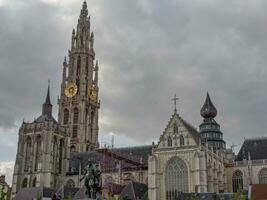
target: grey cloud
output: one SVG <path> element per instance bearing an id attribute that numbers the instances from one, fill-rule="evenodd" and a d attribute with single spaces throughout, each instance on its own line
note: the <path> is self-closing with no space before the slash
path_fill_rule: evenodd
<path id="1" fill-rule="evenodd" d="M 217 118 L 224 132 L 226 140 L 238 143 L 244 137 L 265 135 L 266 126 L 267 96 L 265 91 L 267 82 L 266 59 L 266 50 L 267 44 L 266 35 L 267 29 L 265 24 L 267 3 L 263 0 L 256 0 L 250 3 L 239 0 L 226 3 L 222 0 L 210 1 L 184 1 L 180 0 L 162 1 L 148 0 L 130 1 L 120 0 L 116 1 L 90 0 L 88 3 L 91 16 L 92 28 L 95 33 L 96 55 L 100 62 L 100 80 L 101 110 L 100 115 L 102 119 L 107 119 L 108 123 L 103 120 L 100 125 L 101 134 L 112 132 L 125 135 L 141 142 L 159 138 L 173 111 L 173 106 L 170 100 L 175 92 L 180 97 L 179 106 L 179 111 L 183 117 L 197 127 L 201 120 L 199 111 L 204 101 L 206 91 L 209 90 L 211 97 L 220 112 Z M 81 5 L 76 0 L 71 3 L 74 7 L 68 7 L 28 0 L 14 8 L 14 0 L 5 7 L 0 7 L 0 38 L 2 42 L 0 49 L 0 126 L 9 127 L 24 117 L 30 119 L 37 115 L 40 111 L 48 78 L 52 79 L 53 101 L 55 105 L 61 77 L 61 65 L 63 57 L 69 49 L 71 30 L 75 27 Z"/>

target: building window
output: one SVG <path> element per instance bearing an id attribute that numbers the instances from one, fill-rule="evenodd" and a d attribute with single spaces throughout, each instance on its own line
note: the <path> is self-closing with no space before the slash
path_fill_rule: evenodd
<path id="1" fill-rule="evenodd" d="M 59 164 L 58 169 L 59 167 L 59 173 L 63 172 L 62 171 L 63 156 L 64 151 L 63 147 L 64 149 L 64 140 L 62 139 L 60 140 L 59 155 Z"/>
<path id="2" fill-rule="evenodd" d="M 30 137 L 28 137 L 26 143 L 26 148 L 25 163 L 25 167 L 24 171 L 27 172 L 29 171 L 31 160 L 31 154 L 32 142 Z"/>
<path id="3" fill-rule="evenodd" d="M 90 58 L 86 57 L 86 76 L 88 76 L 89 66 L 89 59 Z"/>
<path id="4" fill-rule="evenodd" d="M 175 157 L 177 158 L 172 159 L 169 163 L 166 169 L 166 177 L 165 181 L 166 191 L 166 200 L 174 200 L 178 199 L 178 197 L 179 193 L 184 192 L 188 192 L 188 170 L 185 162 L 179 158 Z"/>
<path id="5" fill-rule="evenodd" d="M 167 143 L 168 143 L 168 147 L 171 147 L 172 145 L 172 140 L 170 136 L 168 136 Z"/>
<path id="6" fill-rule="evenodd" d="M 77 123 L 78 125 L 79 116 L 79 112 L 78 108 L 74 108 L 73 121 L 74 126 L 73 124 L 73 130 L 72 137 L 75 138 L 77 137 L 78 127 Z"/>
<path id="7" fill-rule="evenodd" d="M 36 187 L 36 178 L 35 176 L 32 182 L 32 187 Z"/>
<path id="8" fill-rule="evenodd" d="M 63 122 L 64 124 L 68 124 L 69 120 L 69 111 L 70 110 L 66 109 L 64 111 L 64 117 Z"/>
<path id="9" fill-rule="evenodd" d="M 70 147 L 70 152 L 75 152 L 76 151 L 76 147 L 74 145 Z"/>
<path id="10" fill-rule="evenodd" d="M 79 76 L 80 75 L 81 65 L 81 58 L 82 57 L 78 56 L 77 63 L 77 71 L 76 75 Z"/>
<path id="11" fill-rule="evenodd" d="M 41 150 L 42 140 L 40 134 L 37 138 L 36 154 L 35 163 L 35 171 L 37 171 L 39 169 L 41 168 L 39 167 L 41 163 Z"/>
<path id="12" fill-rule="evenodd" d="M 73 138 L 77 138 L 78 126 L 79 125 L 73 125 L 73 132 L 72 136 Z"/>
<path id="13" fill-rule="evenodd" d="M 174 133 L 178 133 L 178 129 L 177 125 L 174 125 L 173 130 Z"/>
<path id="14" fill-rule="evenodd" d="M 236 191 L 240 188 L 241 189 L 243 189 L 243 175 L 241 171 L 238 170 L 234 172 L 232 179 L 233 192 L 238 192 Z"/>
<path id="15" fill-rule="evenodd" d="M 74 188 L 75 186 L 75 184 L 73 180 L 71 179 L 69 179 L 66 184 L 66 187 L 69 188 Z"/>
<path id="16" fill-rule="evenodd" d="M 20 187 L 25 188 L 27 187 L 27 182 L 28 182 L 27 178 L 24 178 L 22 182 L 22 186 Z"/>
<path id="17" fill-rule="evenodd" d="M 259 184 L 267 184 L 267 168 L 264 168 L 260 171 L 259 176 Z"/>
<path id="18" fill-rule="evenodd" d="M 180 139 L 180 146 L 184 146 L 185 142 L 184 143 L 184 138 L 181 134 Z"/>

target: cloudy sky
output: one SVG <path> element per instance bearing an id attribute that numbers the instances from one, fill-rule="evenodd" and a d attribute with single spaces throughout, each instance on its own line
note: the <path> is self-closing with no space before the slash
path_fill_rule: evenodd
<path id="1" fill-rule="evenodd" d="M 182 117 L 196 127 L 202 122 L 199 112 L 208 90 L 218 112 L 217 120 L 220 124 L 229 147 L 233 143 L 240 146 L 244 138 L 262 136 L 266 136 L 267 124 L 267 94 L 266 90 L 267 80 L 267 0 L 235 0 L 231 1 L 219 0 L 118 0 L 114 1 L 100 0 L 87 0 L 95 37 L 96 56 L 100 63 L 100 94 L 101 100 L 100 123 L 100 143 L 109 143 L 111 132 L 115 134 L 115 145 L 122 146 L 149 144 L 161 134 L 173 111 L 173 104 L 170 100 L 175 92 L 179 98 L 178 109 Z M 51 79 L 52 100 L 54 104 L 54 115 L 57 116 L 56 100 L 59 92 L 63 59 L 70 47 L 71 31 L 76 25 L 83 0 L 0 0 L 0 134 L 1 138 L 0 173 L 7 173 L 9 184 L 16 152 L 18 129 L 23 119 L 31 121 L 40 114 L 47 86 L 47 80 Z"/>

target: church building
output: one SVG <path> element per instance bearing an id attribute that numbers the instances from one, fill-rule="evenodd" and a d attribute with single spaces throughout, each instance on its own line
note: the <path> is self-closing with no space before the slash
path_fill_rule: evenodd
<path id="1" fill-rule="evenodd" d="M 190 193 L 195 192 L 199 193 L 212 192 L 224 192 L 226 183 L 224 165 L 224 143 L 222 139 L 222 134 L 219 130 L 219 126 L 213 118 L 216 116 L 217 112 L 210 99 L 209 94 L 207 95 L 206 101 L 201 110 L 201 114 L 204 118 L 204 123 L 200 126 L 202 130 L 202 135 L 191 125 L 180 116 L 175 108 L 174 113 L 171 117 L 164 131 L 160 136 L 158 144 L 154 145 L 152 151 L 152 155 L 149 159 L 148 175 L 149 199 L 158 200 L 164 199 L 169 200 L 177 199 L 180 193 Z M 200 137 L 206 132 L 212 136 Z M 218 131 L 221 134 L 217 136 L 212 134 L 217 134 Z M 211 142 L 206 142 L 208 137 Z M 217 127 L 212 127 L 211 125 L 215 125 Z"/>
<path id="2" fill-rule="evenodd" d="M 94 41 L 94 34 L 91 30 L 90 18 L 88 14 L 87 4 L 84 0 L 76 28 L 72 30 L 70 48 L 64 60 L 62 70 L 62 78 L 58 103 L 58 119 L 56 120 L 52 114 L 52 104 L 50 98 L 50 84 L 48 87 L 41 115 L 31 122 L 23 122 L 19 129 L 17 151 L 12 184 L 12 197 L 18 196 L 18 199 L 31 199 L 36 197 L 26 198 L 29 194 L 35 194 L 32 189 L 39 188 L 38 192 L 48 188 L 55 192 L 59 190 L 63 192 L 65 187 L 73 189 L 79 194 L 83 193 L 81 188 L 83 184 L 80 180 L 84 169 L 89 160 L 101 164 L 103 189 L 115 195 L 117 188 L 124 188 L 122 193 L 127 196 L 127 191 L 131 191 L 134 197 L 133 191 L 137 191 L 135 187 L 142 185 L 143 194 L 139 194 L 140 199 L 161 200 L 176 200 L 181 193 L 229 193 L 236 192 L 239 187 L 252 192 L 256 184 L 267 184 L 267 138 L 246 139 L 239 153 L 236 157 L 231 149 L 227 149 L 220 126 L 215 120 L 218 112 L 208 93 L 200 113 L 203 118 L 198 130 L 181 116 L 176 109 L 176 94 L 174 100 L 175 108 L 162 134 L 158 131 L 159 138 L 157 143 L 152 145 L 122 148 L 99 148 L 98 138 L 99 128 L 98 122 L 100 105 L 98 79 L 99 64 L 95 58 Z"/>

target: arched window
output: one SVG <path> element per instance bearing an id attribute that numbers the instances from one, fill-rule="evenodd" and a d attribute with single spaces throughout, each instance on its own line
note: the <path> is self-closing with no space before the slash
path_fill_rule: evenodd
<path id="1" fill-rule="evenodd" d="M 66 109 L 64 109 L 64 115 L 63 120 L 63 124 L 68 124 L 69 120 L 69 111 L 66 107 Z"/>
<path id="2" fill-rule="evenodd" d="M 178 199 L 178 196 L 180 192 L 188 192 L 188 170 L 185 162 L 179 158 L 176 157 L 170 161 L 167 166 L 165 174 L 166 174 L 165 178 L 166 194 L 166 200 L 174 200 Z"/>
<path id="3" fill-rule="evenodd" d="M 238 192 L 236 191 L 240 188 L 241 189 L 243 189 L 243 175 L 241 171 L 238 170 L 234 172 L 232 179 L 233 192 Z"/>
<path id="4" fill-rule="evenodd" d="M 66 187 L 70 188 L 74 188 L 75 186 L 75 184 L 73 180 L 71 179 L 69 179 L 66 184 Z"/>
<path id="5" fill-rule="evenodd" d="M 35 170 L 36 172 L 39 168 L 40 170 L 41 158 L 41 150 L 42 140 L 40 134 L 37 138 L 36 149 L 35 166 Z"/>
<path id="6" fill-rule="evenodd" d="M 184 143 L 184 138 L 181 134 L 180 139 L 180 146 L 184 146 L 185 142 Z"/>
<path id="7" fill-rule="evenodd" d="M 78 56 L 77 63 L 77 69 L 76 73 L 77 71 L 76 75 L 79 76 L 80 75 L 81 67 L 81 58 L 82 57 Z"/>
<path id="8" fill-rule="evenodd" d="M 89 59 L 90 58 L 86 57 L 86 76 L 88 76 L 89 66 Z"/>
<path id="9" fill-rule="evenodd" d="M 90 124 L 93 125 L 94 119 L 94 112 L 92 110 L 90 118 Z"/>
<path id="10" fill-rule="evenodd" d="M 176 124 L 173 126 L 173 131 L 174 133 L 178 133 L 178 128 Z"/>
<path id="11" fill-rule="evenodd" d="M 259 184 L 267 184 L 267 168 L 264 168 L 260 171 L 259 176 Z"/>
<path id="12" fill-rule="evenodd" d="M 79 78 L 76 79 L 77 93 L 81 92 L 80 91 L 80 82 Z"/>
<path id="13" fill-rule="evenodd" d="M 74 152 L 76 151 L 76 147 L 74 145 L 70 147 L 70 151 L 73 152 Z"/>
<path id="14" fill-rule="evenodd" d="M 59 169 L 59 173 L 63 172 L 62 171 L 62 160 L 64 151 L 63 150 L 64 145 L 64 141 L 62 138 L 60 141 L 59 157 L 59 167 L 58 167 Z"/>
<path id="15" fill-rule="evenodd" d="M 25 167 L 24 171 L 26 172 L 29 171 L 31 160 L 31 154 L 32 142 L 30 137 L 28 137 L 26 141 L 26 148 L 25 163 Z"/>
<path id="16" fill-rule="evenodd" d="M 78 108 L 74 108 L 73 122 L 74 124 L 78 123 L 79 117 L 79 112 Z"/>
<path id="17" fill-rule="evenodd" d="M 20 187 L 25 188 L 27 187 L 28 180 L 27 179 L 27 178 L 24 178 L 22 182 L 22 186 Z"/>
<path id="18" fill-rule="evenodd" d="M 77 137 L 78 127 L 77 122 L 78 124 L 79 116 L 79 112 L 78 108 L 74 108 L 73 121 L 73 125 L 74 123 L 73 128 L 73 132 L 72 137 L 75 138 Z"/>
<path id="19" fill-rule="evenodd" d="M 36 187 L 36 178 L 35 176 L 32 182 L 32 187 Z"/>
<path id="20" fill-rule="evenodd" d="M 172 145 L 172 140 L 170 136 L 168 136 L 167 143 L 168 143 L 168 147 L 171 147 Z"/>

